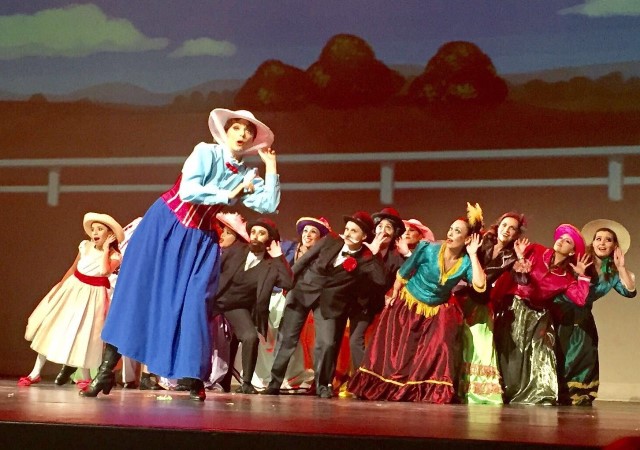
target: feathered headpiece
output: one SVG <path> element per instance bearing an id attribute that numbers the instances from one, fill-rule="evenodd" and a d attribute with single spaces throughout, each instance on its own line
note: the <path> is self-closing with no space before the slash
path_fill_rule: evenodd
<path id="1" fill-rule="evenodd" d="M 483 217 L 483 212 L 479 204 L 477 203 L 473 205 L 467 202 L 467 220 L 471 228 L 470 233 L 479 233 L 484 226 Z"/>

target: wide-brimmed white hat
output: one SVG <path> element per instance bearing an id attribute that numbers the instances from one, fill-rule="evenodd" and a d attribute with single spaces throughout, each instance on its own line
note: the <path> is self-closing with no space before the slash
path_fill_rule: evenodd
<path id="1" fill-rule="evenodd" d="M 624 254 L 626 253 L 630 247 L 630 234 L 626 228 L 621 224 L 615 221 L 607 219 L 597 219 L 589 222 L 582 227 L 582 234 L 589 245 L 595 236 L 596 231 L 602 228 L 606 228 L 612 230 L 616 235 L 618 240 L 618 244 Z"/>
<path id="2" fill-rule="evenodd" d="M 216 213 L 216 219 L 224 226 L 228 227 L 234 231 L 238 235 L 247 243 L 250 241 L 248 234 L 246 230 L 246 222 L 244 218 L 238 213 Z"/>
<path id="3" fill-rule="evenodd" d="M 83 222 L 83 227 L 87 235 L 91 236 L 91 226 L 94 222 L 98 222 L 103 224 L 109 227 L 114 233 L 118 242 L 123 242 L 125 235 L 122 226 L 114 219 L 110 216 L 106 214 L 97 213 L 93 212 L 89 212 L 84 215 Z"/>
<path id="4" fill-rule="evenodd" d="M 416 219 L 411 219 L 407 220 L 402 220 L 406 228 L 412 228 L 420 232 L 422 236 L 422 240 L 425 240 L 430 242 L 434 242 L 435 238 L 433 232 L 426 226 Z"/>
<path id="5" fill-rule="evenodd" d="M 254 115 L 249 111 L 245 110 L 240 110 L 234 111 L 222 108 L 217 108 L 211 111 L 208 121 L 210 131 L 217 143 L 226 147 L 227 145 L 227 136 L 224 127 L 228 120 L 233 118 L 244 119 L 252 123 L 256 126 L 256 135 L 251 147 L 245 149 L 243 153 L 256 153 L 259 149 L 271 146 L 274 140 L 274 135 L 268 126 L 256 119 Z"/>

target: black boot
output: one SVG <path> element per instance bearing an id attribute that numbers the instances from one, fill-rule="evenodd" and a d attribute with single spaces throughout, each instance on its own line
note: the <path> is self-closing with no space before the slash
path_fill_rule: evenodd
<path id="1" fill-rule="evenodd" d="M 63 365 L 60 371 L 56 377 L 54 381 L 55 385 L 61 386 L 67 383 L 78 368 L 70 366 Z"/>
<path id="2" fill-rule="evenodd" d="M 199 379 L 193 379 L 193 380 L 189 395 L 191 400 L 200 401 L 204 401 L 206 398 L 206 394 L 203 381 Z"/>
<path id="3" fill-rule="evenodd" d="M 80 391 L 79 395 L 86 397 L 96 397 L 101 391 L 107 396 L 116 383 L 114 369 L 121 357 L 116 347 L 110 344 L 105 344 L 102 361 L 97 374 L 93 379 L 90 385 L 84 391 Z"/>
<path id="4" fill-rule="evenodd" d="M 164 388 L 157 383 L 158 382 L 151 379 L 151 374 L 149 373 L 145 373 L 143 372 L 141 376 L 139 388 L 141 390 L 164 390 Z"/>
<path id="5" fill-rule="evenodd" d="M 250 382 L 243 382 L 243 384 L 237 388 L 235 392 L 241 394 L 257 394 L 258 392 Z"/>

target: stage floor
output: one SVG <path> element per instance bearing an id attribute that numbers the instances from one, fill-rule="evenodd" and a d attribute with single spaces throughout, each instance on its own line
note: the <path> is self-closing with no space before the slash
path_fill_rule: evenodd
<path id="1" fill-rule="evenodd" d="M 326 400 L 307 395 L 260 396 L 209 392 L 206 402 L 194 402 L 183 392 L 127 390 L 116 388 L 109 395 L 91 399 L 80 397 L 74 385 L 56 386 L 49 380 L 30 387 L 18 387 L 15 379 L 0 380 L 0 448 L 30 448 L 42 442 L 36 436 L 42 432 L 46 443 L 64 444 L 65 435 L 77 444 L 105 433 L 92 448 L 125 448 L 119 437 L 137 440 L 136 448 L 147 448 L 139 442 L 166 444 L 184 442 L 225 442 L 226 448 L 252 448 L 251 442 L 267 445 L 302 445 L 306 448 L 353 448 L 361 444 L 373 448 L 438 448 L 568 448 L 575 447 L 598 448 L 624 436 L 640 436 L 640 403 L 597 402 L 591 407 L 441 405 L 363 401 L 337 398 Z M 172 399 L 160 400 L 160 395 L 169 395 Z M 146 436 L 134 437 L 137 430 Z M 225 441 L 212 441 L 214 436 Z"/>

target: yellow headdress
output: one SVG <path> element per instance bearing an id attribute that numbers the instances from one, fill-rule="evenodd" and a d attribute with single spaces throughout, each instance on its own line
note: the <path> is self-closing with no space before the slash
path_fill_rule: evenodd
<path id="1" fill-rule="evenodd" d="M 479 204 L 477 202 L 474 206 L 467 201 L 467 219 L 471 229 L 471 233 L 477 233 L 481 231 L 484 226 L 483 217 L 483 212 Z"/>

